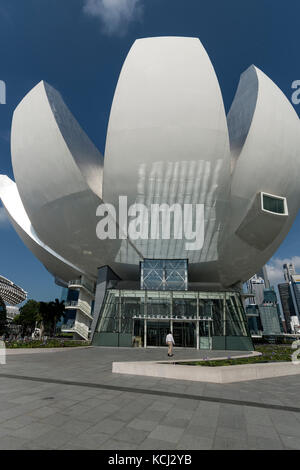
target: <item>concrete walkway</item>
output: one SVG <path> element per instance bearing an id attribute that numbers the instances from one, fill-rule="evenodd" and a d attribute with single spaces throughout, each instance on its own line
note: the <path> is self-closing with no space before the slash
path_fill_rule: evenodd
<path id="1" fill-rule="evenodd" d="M 171 449 L 300 449 L 300 398 L 299 393 L 300 375 L 230 384 L 212 384 L 125 375 L 111 374 L 112 361 L 160 360 L 166 358 L 166 349 L 154 349 L 74 348 L 51 354 L 12 355 L 7 357 L 7 366 L 0 366 L 0 449 Z M 191 350 L 175 350 L 176 359 L 191 357 Z M 198 351 L 198 357 L 220 355 L 220 351 Z"/>

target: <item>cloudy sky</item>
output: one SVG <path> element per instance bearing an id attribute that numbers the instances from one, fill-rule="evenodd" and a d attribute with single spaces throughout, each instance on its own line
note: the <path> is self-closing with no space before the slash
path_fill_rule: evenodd
<path id="1" fill-rule="evenodd" d="M 233 98 L 240 75 L 249 65 L 255 64 L 274 80 L 290 100 L 292 92 L 291 85 L 294 80 L 300 79 L 298 40 L 300 5 L 299 0 L 290 0 L 288 9 L 284 0 L 82 0 L 0 0 L 0 80 L 5 80 L 7 87 L 7 104 L 0 106 L 0 172 L 13 178 L 10 155 L 10 129 L 13 110 L 28 91 L 43 78 L 59 90 L 67 104 L 84 129 L 102 152 L 104 151 L 106 130 L 112 98 L 122 64 L 134 40 L 141 37 L 174 35 L 199 37 L 211 58 L 219 79 L 227 112 Z M 25 246 L 8 223 L 4 211 L 0 207 L 0 273 L 18 283 L 28 291 L 30 297 L 40 300 L 48 300 L 60 294 L 60 290 L 53 284 L 53 279 Z M 293 260 L 300 273 L 300 254 L 299 245 L 300 215 L 284 242 L 268 265 L 271 281 L 278 284 L 282 279 L 282 262 Z M 294 107 L 299 115 L 299 105 Z"/>

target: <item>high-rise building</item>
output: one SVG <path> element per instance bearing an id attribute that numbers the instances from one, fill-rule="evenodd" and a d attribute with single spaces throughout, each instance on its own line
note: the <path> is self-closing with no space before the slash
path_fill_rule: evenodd
<path id="1" fill-rule="evenodd" d="M 260 271 L 257 272 L 257 276 L 261 277 L 264 281 L 265 285 L 265 288 L 270 288 L 270 283 L 267 272 L 266 266 L 263 266 Z"/>
<path id="2" fill-rule="evenodd" d="M 270 303 L 266 303 L 258 306 L 260 317 L 264 335 L 279 335 L 283 333 L 280 323 L 277 309 L 276 305 Z"/>
<path id="3" fill-rule="evenodd" d="M 291 317 L 296 317 L 300 320 L 300 275 L 297 275 L 295 267 L 293 263 L 287 263 L 283 265 L 284 278 L 286 282 L 278 285 L 278 288 L 280 293 L 282 308 L 286 321 L 287 331 L 290 333 L 294 333 L 296 329 L 292 326 L 297 324 L 295 318 L 291 322 Z"/>
<path id="4" fill-rule="evenodd" d="M 298 318 L 300 318 L 300 275 L 295 274 L 291 276 L 291 280 L 293 299 L 294 303 L 296 312 L 297 312 Z"/>
<path id="5" fill-rule="evenodd" d="M 249 304 L 246 308 L 246 312 L 248 320 L 248 324 L 249 328 L 251 334 L 260 336 L 265 335 L 281 335 L 284 331 L 281 319 L 279 306 L 278 304 L 276 292 L 273 288 L 268 288 L 263 290 L 263 301 L 258 304 Z"/>
<path id="6" fill-rule="evenodd" d="M 290 282 L 292 280 L 292 276 L 296 274 L 295 267 L 293 263 L 287 263 L 289 264 L 284 264 L 283 267 L 284 274 L 284 278 L 286 282 Z"/>
<path id="7" fill-rule="evenodd" d="M 291 316 L 295 316 L 297 314 L 296 313 L 292 296 L 291 285 L 289 282 L 285 282 L 287 283 L 282 283 L 278 285 L 278 287 L 282 308 L 283 313 L 285 320 L 287 334 L 291 332 Z"/>
<path id="8" fill-rule="evenodd" d="M 253 294 L 255 299 L 255 303 L 258 305 L 263 303 L 264 297 L 265 281 L 262 277 L 257 274 L 256 274 L 250 278 L 247 282 L 247 291 L 249 294 Z"/>

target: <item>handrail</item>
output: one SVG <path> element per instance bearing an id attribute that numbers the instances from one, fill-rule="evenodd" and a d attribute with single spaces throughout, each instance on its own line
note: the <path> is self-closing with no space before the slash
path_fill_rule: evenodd
<path id="1" fill-rule="evenodd" d="M 85 288 L 90 292 L 93 294 L 94 294 L 94 289 L 93 285 L 85 281 L 82 281 L 81 279 L 77 279 L 75 280 L 71 280 L 68 282 L 68 286 L 74 285 L 77 286 L 81 286 Z"/>
<path id="2" fill-rule="evenodd" d="M 72 326 L 68 326 L 68 324 L 61 325 L 61 331 L 65 330 L 72 331 L 78 334 L 86 339 L 88 339 L 88 330 L 87 330 L 79 325 L 78 323 L 74 323 Z"/>
<path id="3" fill-rule="evenodd" d="M 75 309 L 79 309 L 84 313 L 88 315 L 88 316 L 92 318 L 91 311 L 91 305 L 89 305 L 86 301 L 80 300 L 76 300 L 78 301 L 69 301 L 65 303 L 65 307 L 74 307 Z"/>

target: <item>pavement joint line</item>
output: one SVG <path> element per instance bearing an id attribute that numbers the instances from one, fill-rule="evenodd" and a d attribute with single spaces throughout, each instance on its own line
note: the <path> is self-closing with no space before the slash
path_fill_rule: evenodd
<path id="1" fill-rule="evenodd" d="M 201 401 L 215 403 L 227 404 L 232 405 L 253 407 L 258 408 L 278 410 L 292 412 L 300 413 L 300 407 L 296 407 L 264 403 L 231 399 L 227 399 L 219 397 L 211 397 L 200 395 L 196 395 L 173 392 L 162 391 L 153 389 L 147 389 L 127 387 L 93 383 L 89 382 L 70 381 L 61 379 L 56 379 L 10 374 L 0 373 L 0 378 L 4 378 L 46 383 L 62 385 L 67 385 L 101 389 L 113 391 L 120 391 L 141 394 L 168 397 Z"/>

